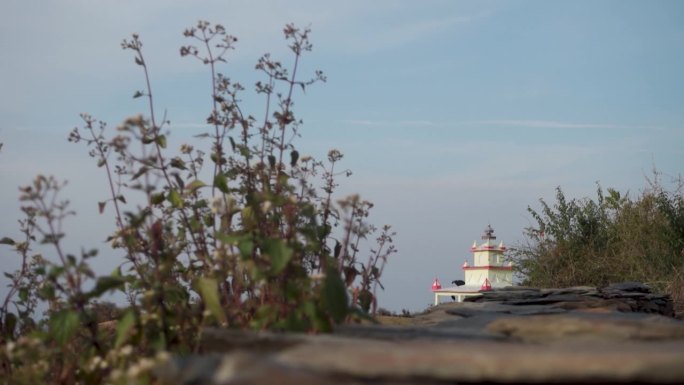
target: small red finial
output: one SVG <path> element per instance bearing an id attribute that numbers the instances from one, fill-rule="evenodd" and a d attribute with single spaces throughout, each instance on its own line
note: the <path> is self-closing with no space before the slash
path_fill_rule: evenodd
<path id="1" fill-rule="evenodd" d="M 492 287 L 490 282 L 488 278 L 486 278 L 480 289 L 482 291 L 487 291 L 492 290 Z"/>
<path id="2" fill-rule="evenodd" d="M 432 291 L 434 291 L 438 290 L 442 288 L 441 284 L 438 278 L 435 278 L 435 279 L 432 284 Z"/>

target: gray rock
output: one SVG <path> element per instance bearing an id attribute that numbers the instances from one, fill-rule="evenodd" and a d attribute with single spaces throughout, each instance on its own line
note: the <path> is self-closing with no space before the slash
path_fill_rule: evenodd
<path id="1" fill-rule="evenodd" d="M 603 288 L 581 287 L 550 289 L 511 287 L 485 292 L 462 303 L 451 303 L 435 306 L 416 316 L 400 318 L 403 326 L 371 325 L 345 325 L 337 328 L 333 335 L 316 335 L 205 329 L 201 337 L 201 355 L 175 358 L 155 372 L 161 382 L 170 385 L 285 384 L 441 384 L 462 382 L 507 383 L 684 383 L 684 321 L 672 319 L 672 301 L 668 296 L 652 293 L 649 286 L 628 281 Z"/>
<path id="2" fill-rule="evenodd" d="M 601 291 L 609 291 L 628 292 L 632 292 L 651 293 L 652 291 L 650 287 L 642 283 L 638 282 L 624 282 L 620 283 L 615 283 L 611 284 L 606 287 L 601 289 Z"/>
<path id="3" fill-rule="evenodd" d="M 492 322 L 486 328 L 492 332 L 506 335 L 518 341 L 530 343 L 542 343 L 557 342 L 562 340 L 611 341 L 667 341 L 679 339 L 684 339 L 684 324 L 662 316 L 649 316 L 633 317 L 617 314 L 606 315 L 602 314 L 574 313 L 573 314 L 501 318 Z"/>

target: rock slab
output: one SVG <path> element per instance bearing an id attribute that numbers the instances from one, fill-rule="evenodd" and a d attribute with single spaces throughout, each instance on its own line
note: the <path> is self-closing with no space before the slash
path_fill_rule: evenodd
<path id="1" fill-rule="evenodd" d="M 486 292 L 468 302 L 443 304 L 408 319 L 404 326 L 350 325 L 338 328 L 332 335 L 261 333 L 206 328 L 202 336 L 203 355 L 176 357 L 157 371 L 161 383 L 172 385 L 267 384 L 418 384 L 485 383 L 525 384 L 536 383 L 684 383 L 684 321 L 672 319 L 672 303 L 668 297 L 652 293 L 647 286 L 636 283 L 624 283 L 603 288 L 582 287 L 558 289 L 539 289 L 514 287 Z"/>

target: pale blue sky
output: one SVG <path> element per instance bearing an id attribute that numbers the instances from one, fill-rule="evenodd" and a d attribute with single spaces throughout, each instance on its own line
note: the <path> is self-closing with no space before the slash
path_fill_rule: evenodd
<path id="1" fill-rule="evenodd" d="M 525 207 L 537 207 L 538 197 L 551 199 L 558 184 L 575 198 L 594 194 L 596 182 L 625 191 L 639 192 L 653 165 L 668 175 L 681 174 L 684 149 L 684 2 L 676 1 L 212 1 L 4 0 L 0 6 L 0 139 L 0 236 L 17 236 L 17 186 L 28 183 L 40 171 L 71 181 L 65 192 L 80 215 L 71 221 L 69 245 L 75 253 L 81 245 L 103 249 L 97 265 L 102 272 L 110 271 L 120 260 L 102 244 L 114 220 L 97 215 L 97 201 L 106 198 L 105 179 L 82 148 L 66 142 L 69 130 L 80 123 L 79 112 L 87 112 L 115 126 L 126 117 L 145 110 L 131 95 L 142 86 L 142 77 L 129 52 L 121 51 L 119 43 L 133 32 L 141 34 L 159 108 L 168 110 L 173 138 L 179 142 L 198 132 L 209 108 L 208 75 L 199 63 L 178 56 L 183 29 L 202 19 L 222 24 L 240 40 L 222 71 L 250 87 L 258 77 L 252 66 L 263 52 L 288 60 L 280 29 L 288 22 L 311 26 L 314 52 L 304 59 L 304 72 L 322 68 L 329 80 L 297 97 L 297 110 L 304 123 L 299 151 L 321 157 L 332 146 L 345 153 L 344 165 L 355 172 L 343 185 L 343 192 L 357 192 L 375 202 L 374 223 L 395 225 L 398 252 L 387 267 L 383 281 L 387 290 L 380 295 L 380 306 L 395 310 L 420 310 L 431 302 L 430 284 L 435 276 L 446 282 L 463 276 L 459 267 L 469 255 L 468 248 L 489 222 L 503 241 L 515 245 L 530 220 Z M 0 269 L 14 269 L 15 259 L 0 248 Z M 246 107 L 260 110 L 257 99 L 246 93 Z"/>

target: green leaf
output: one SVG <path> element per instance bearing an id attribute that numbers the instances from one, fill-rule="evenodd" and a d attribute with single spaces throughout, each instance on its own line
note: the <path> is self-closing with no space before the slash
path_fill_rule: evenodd
<path id="1" fill-rule="evenodd" d="M 167 199 L 171 204 L 174 208 L 182 208 L 183 206 L 183 201 L 180 195 L 177 190 L 173 189 L 169 192 Z"/>
<path id="2" fill-rule="evenodd" d="M 152 194 L 151 199 L 151 203 L 155 205 L 159 205 L 160 204 L 164 201 L 165 197 L 164 193 L 162 192 L 156 194 Z"/>
<path id="3" fill-rule="evenodd" d="M 299 158 L 299 154 L 298 151 L 294 150 L 292 150 L 290 155 L 291 157 L 290 165 L 293 167 L 296 165 Z"/>
<path id="4" fill-rule="evenodd" d="M 274 276 L 280 273 L 284 270 L 291 258 L 293 253 L 292 249 L 286 245 L 284 241 L 280 239 L 269 239 L 264 242 L 263 249 L 264 253 L 270 257 L 271 263 L 271 267 L 270 271 Z"/>
<path id="5" fill-rule="evenodd" d="M 358 300 L 360 306 L 363 311 L 367 313 L 369 312 L 374 299 L 373 295 L 369 290 L 365 289 L 359 293 Z"/>
<path id="6" fill-rule="evenodd" d="M 171 167 L 183 170 L 187 169 L 186 168 L 185 163 L 181 158 L 177 157 L 176 157 L 172 159 L 170 163 Z"/>
<path id="7" fill-rule="evenodd" d="M 251 258 L 254 247 L 254 243 L 252 239 L 248 237 L 245 237 L 238 242 L 238 248 L 243 259 Z"/>
<path id="8" fill-rule="evenodd" d="M 336 242 L 334 249 L 334 257 L 338 259 L 341 253 L 342 248 L 342 244 L 340 244 L 340 242 L 336 240 L 335 242 Z"/>
<path id="9" fill-rule="evenodd" d="M 189 296 L 187 290 L 181 285 L 172 283 L 165 285 L 163 289 L 164 293 L 165 301 L 172 305 L 182 305 L 187 303 Z"/>
<path id="10" fill-rule="evenodd" d="M 8 337 L 12 338 L 13 337 L 17 322 L 17 318 L 15 314 L 9 312 L 5 314 L 5 319 L 3 323 L 3 334 Z"/>
<path id="11" fill-rule="evenodd" d="M 226 176 L 222 174 L 219 174 L 215 176 L 214 181 L 214 186 L 224 193 L 228 193 L 229 192 L 228 183 Z"/>
<path id="12" fill-rule="evenodd" d="M 29 296 L 29 290 L 27 287 L 23 287 L 19 289 L 18 294 L 19 299 L 23 302 L 25 302 L 28 300 Z"/>
<path id="13" fill-rule="evenodd" d="M 327 270 L 321 291 L 321 305 L 324 311 L 332 318 L 335 323 L 340 323 L 344 320 L 348 313 L 348 301 L 347 292 L 344 284 L 337 269 L 331 267 Z"/>
<path id="14" fill-rule="evenodd" d="M 120 347 L 127 339 L 129 335 L 131 330 L 135 324 L 135 320 L 136 321 L 134 312 L 131 310 L 127 310 L 124 314 L 117 322 L 116 331 L 116 335 L 115 348 Z"/>
<path id="15" fill-rule="evenodd" d="M 166 136 L 164 135 L 158 135 L 156 139 L 156 143 L 162 148 L 166 148 L 167 142 Z"/>
<path id="16" fill-rule="evenodd" d="M 143 92 L 142 92 L 138 90 L 138 91 L 135 92 L 133 96 L 134 100 L 136 98 L 138 98 L 144 95 Z"/>
<path id="17" fill-rule="evenodd" d="M 216 319 L 225 324 L 226 318 L 222 308 L 219 300 L 218 285 L 216 279 L 203 277 L 198 280 L 198 290 L 207 308 Z"/>
<path id="18" fill-rule="evenodd" d="M 313 301 L 306 301 L 300 304 L 302 311 L 303 315 L 310 320 L 313 330 L 323 332 L 328 332 L 332 331 L 329 318 L 326 317 L 316 305 Z"/>
<path id="19" fill-rule="evenodd" d="M 177 172 L 172 173 L 176 181 L 178 188 L 182 191 L 185 187 L 185 186 L 184 182 L 180 176 Z"/>
<path id="20" fill-rule="evenodd" d="M 200 188 L 205 186 L 207 185 L 203 182 L 199 180 L 195 180 L 186 186 L 186 190 L 190 193 L 193 193 Z"/>
<path id="21" fill-rule="evenodd" d="M 0 239 L 0 244 L 13 245 L 15 245 L 15 241 L 12 239 L 8 237 L 2 237 L 4 238 Z"/>
<path id="22" fill-rule="evenodd" d="M 109 291 L 123 288 L 126 281 L 123 277 L 119 276 L 110 276 L 105 276 L 98 278 L 94 288 L 86 295 L 91 298 L 95 298 L 100 296 L 106 292 Z"/>
<path id="23" fill-rule="evenodd" d="M 155 337 L 153 337 L 150 344 L 151 344 L 152 348 L 158 351 L 166 350 L 167 346 L 166 333 L 157 333 Z"/>
<path id="24" fill-rule="evenodd" d="M 68 310 L 62 310 L 53 316 L 50 322 L 50 334 L 58 344 L 63 345 L 69 340 L 71 339 L 79 327 L 79 317 L 76 312 Z"/>
<path id="25" fill-rule="evenodd" d="M 273 155 L 269 155 L 268 157 L 268 161 L 270 166 L 272 169 L 275 168 L 276 164 L 276 157 Z"/>
<path id="26" fill-rule="evenodd" d="M 145 166 L 143 166 L 135 173 L 131 179 L 131 180 L 135 180 L 144 174 L 148 171 L 148 168 Z"/>

